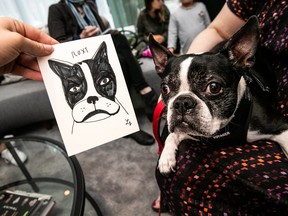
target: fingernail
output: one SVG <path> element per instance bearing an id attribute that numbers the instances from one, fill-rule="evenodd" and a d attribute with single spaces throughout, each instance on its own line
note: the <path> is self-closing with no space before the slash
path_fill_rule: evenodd
<path id="1" fill-rule="evenodd" d="M 46 52 L 50 53 L 53 52 L 54 49 L 52 45 L 44 44 L 44 48 Z"/>

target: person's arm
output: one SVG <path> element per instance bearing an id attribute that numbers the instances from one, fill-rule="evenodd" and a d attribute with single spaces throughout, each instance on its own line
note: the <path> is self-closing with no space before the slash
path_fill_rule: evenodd
<path id="1" fill-rule="evenodd" d="M 162 34 L 163 38 L 164 36 L 163 40 L 164 39 L 162 43 L 166 43 L 166 45 L 167 47 L 168 35 L 169 22 L 170 18 L 170 12 L 167 6 L 165 4 L 164 6 L 165 12 L 166 14 L 164 24 L 164 30 Z"/>
<path id="2" fill-rule="evenodd" d="M 168 30 L 168 42 L 167 46 L 172 53 L 174 53 L 175 48 L 176 50 L 177 39 L 178 35 L 177 34 L 178 30 L 177 29 L 177 22 L 176 17 L 172 14 L 170 17 L 169 25 Z"/>
<path id="3" fill-rule="evenodd" d="M 205 28 L 206 27 L 211 23 L 211 20 L 209 14 L 205 5 L 203 4 L 204 19 Z"/>
<path id="4" fill-rule="evenodd" d="M 138 38 L 141 42 L 142 40 L 146 41 L 145 37 L 143 36 L 145 35 L 144 32 L 144 28 L 142 20 L 143 19 L 142 16 L 142 10 L 138 16 L 137 21 L 136 30 L 138 37 Z"/>
<path id="5" fill-rule="evenodd" d="M 225 3 L 222 9 L 217 16 L 208 27 L 199 34 L 197 36 L 193 41 L 189 48 L 188 53 L 198 53 L 205 52 L 211 50 L 214 46 L 223 41 L 228 39 L 242 27 L 245 23 L 246 22 L 239 17 L 234 14 L 228 7 L 226 3 Z"/>
<path id="6" fill-rule="evenodd" d="M 27 24 L 15 19 L 3 17 L 1 17 L 0 20 L 0 74 L 11 73 L 23 76 L 30 79 L 42 80 L 42 78 L 39 67 L 37 61 L 35 57 L 45 56 L 51 54 L 53 50 L 52 44 L 56 44 L 58 42 L 40 30 Z"/>
<path id="7" fill-rule="evenodd" d="M 143 13 L 145 13 L 141 11 L 138 17 L 137 22 L 137 33 L 139 41 L 143 41 L 147 42 L 147 39 L 145 35 L 145 28 L 143 22 L 144 17 Z"/>

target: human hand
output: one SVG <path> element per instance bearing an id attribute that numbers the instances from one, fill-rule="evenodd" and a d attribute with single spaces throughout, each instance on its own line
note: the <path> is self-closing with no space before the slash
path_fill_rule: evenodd
<path id="1" fill-rule="evenodd" d="M 100 33 L 100 29 L 95 26 L 86 26 L 85 29 L 84 28 L 80 34 L 80 37 L 81 39 L 90 37 L 99 35 Z"/>
<path id="2" fill-rule="evenodd" d="M 162 35 L 153 35 L 153 36 L 155 40 L 156 41 L 161 44 L 165 41 L 165 37 Z"/>
<path id="3" fill-rule="evenodd" d="M 58 42 L 40 30 L 22 22 L 18 20 L 10 18 L 2 17 L 0 19 L 0 74 L 11 73 L 23 76 L 30 79 L 38 80 L 42 80 L 42 76 L 36 59 L 35 57 L 38 57 L 48 55 L 53 52 L 53 47 L 50 45 L 58 43 Z"/>
<path id="4" fill-rule="evenodd" d="M 171 53 L 174 53 L 174 49 L 175 48 L 172 47 L 168 48 Z"/>

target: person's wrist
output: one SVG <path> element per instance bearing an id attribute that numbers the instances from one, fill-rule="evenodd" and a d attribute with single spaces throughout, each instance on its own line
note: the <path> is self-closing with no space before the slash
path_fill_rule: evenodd
<path id="1" fill-rule="evenodd" d="M 170 47 L 168 48 L 170 52 L 174 53 L 174 49 L 175 51 L 174 47 Z"/>

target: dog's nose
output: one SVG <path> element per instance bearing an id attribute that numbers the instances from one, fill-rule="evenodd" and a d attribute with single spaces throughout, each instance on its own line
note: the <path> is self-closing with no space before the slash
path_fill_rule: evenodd
<path id="1" fill-rule="evenodd" d="M 98 101 L 99 100 L 97 96 L 91 96 L 87 98 L 87 102 L 90 104 L 91 103 L 95 104 L 97 100 Z"/>
<path id="2" fill-rule="evenodd" d="M 174 102 L 173 107 L 178 114 L 186 114 L 190 112 L 191 112 L 192 109 L 195 108 L 196 104 L 195 100 L 194 100 L 190 97 L 185 96 L 181 96 L 177 98 Z"/>

